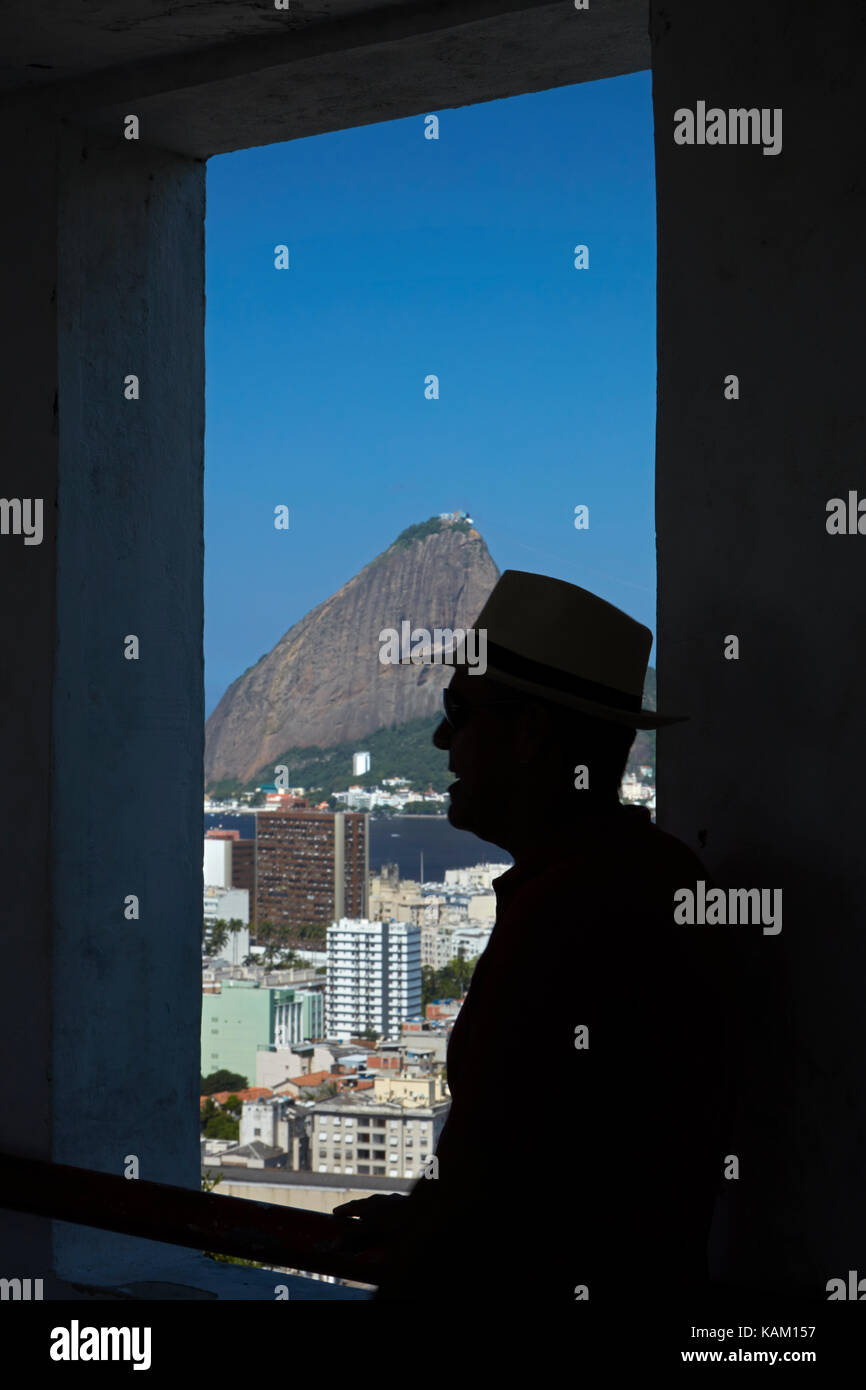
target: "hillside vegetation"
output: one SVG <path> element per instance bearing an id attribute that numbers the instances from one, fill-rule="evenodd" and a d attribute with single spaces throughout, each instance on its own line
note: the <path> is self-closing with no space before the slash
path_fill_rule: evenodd
<path id="1" fill-rule="evenodd" d="M 431 786 L 435 792 L 444 792 L 454 779 L 448 768 L 448 755 L 432 746 L 432 735 L 440 720 L 439 714 L 429 718 L 421 718 L 378 730 L 360 740 L 342 743 L 326 749 L 312 747 L 286 749 L 275 761 L 288 767 L 290 785 L 301 785 L 319 801 L 352 785 L 371 787 L 390 777 L 405 777 L 413 789 L 420 792 Z M 246 784 L 228 779 L 210 786 L 210 794 L 217 799 L 254 791 L 257 786 L 272 783 L 274 764 L 270 764 Z M 630 756 L 627 771 L 635 770 L 646 763 L 655 768 L 655 731 L 638 731 Z M 352 772 L 352 754 L 362 750 L 371 753 L 371 771 L 356 777 Z M 649 668 L 643 701 L 647 708 L 655 709 L 655 669 Z"/>

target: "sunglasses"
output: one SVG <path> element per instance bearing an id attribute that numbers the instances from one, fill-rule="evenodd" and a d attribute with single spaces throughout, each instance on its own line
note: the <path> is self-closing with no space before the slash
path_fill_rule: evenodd
<path id="1" fill-rule="evenodd" d="M 481 702 L 467 702 L 455 696 L 447 686 L 443 691 L 443 706 L 445 720 L 451 728 L 457 728 L 473 711 L 501 705 L 517 705 L 525 702 L 519 697 L 508 698 Z"/>

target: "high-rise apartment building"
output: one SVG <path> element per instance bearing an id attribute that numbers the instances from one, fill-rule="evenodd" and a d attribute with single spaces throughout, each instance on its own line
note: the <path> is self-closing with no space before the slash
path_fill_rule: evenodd
<path id="1" fill-rule="evenodd" d="M 238 838 L 232 843 L 231 858 L 231 887 L 239 889 L 245 889 L 249 892 L 250 910 L 254 913 L 255 901 L 254 889 L 255 879 L 255 857 L 256 843 L 255 839 L 242 839 Z"/>
<path id="2" fill-rule="evenodd" d="M 238 831 L 208 830 L 205 835 L 204 844 L 203 873 L 205 886 L 218 887 L 228 889 L 233 886 L 232 881 L 233 847 L 240 838 Z"/>
<path id="3" fill-rule="evenodd" d="M 369 854 L 368 817 L 366 813 L 330 812 L 292 809 L 263 812 L 257 816 L 255 851 L 255 923 L 269 921 L 277 925 L 299 926 L 314 923 L 328 924 L 345 915 L 361 918 L 367 911 L 369 888 Z"/>
<path id="4" fill-rule="evenodd" d="M 330 926 L 328 932 L 328 976 L 326 1030 L 329 1037 L 357 1036 L 371 1029 L 384 1038 L 399 1037 L 403 1020 L 421 1014 L 421 928 L 417 925 L 356 920 L 345 917 Z"/>

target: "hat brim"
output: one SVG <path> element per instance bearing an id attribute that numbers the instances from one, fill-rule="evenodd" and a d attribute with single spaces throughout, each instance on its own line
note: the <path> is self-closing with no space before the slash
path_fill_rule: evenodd
<path id="1" fill-rule="evenodd" d="M 682 722 L 687 722 L 692 716 L 668 714 L 644 709 L 628 710 L 592 701 L 543 685 L 526 680 L 501 670 L 491 663 L 486 666 L 483 673 L 487 679 L 520 691 L 530 698 L 565 707 L 594 718 L 642 730 L 651 730 Z M 460 646 L 440 649 L 437 653 L 438 659 L 403 659 L 397 664 L 419 666 L 436 666 L 470 675 L 477 668 L 459 659 Z"/>
<path id="2" fill-rule="evenodd" d="M 528 697 L 565 707 L 601 720 L 643 730 L 648 730 L 690 720 L 690 715 L 674 715 L 644 709 L 628 710 L 587 700 L 577 696 L 533 683 L 499 670 L 491 663 L 484 672 L 487 678 L 525 693 Z M 472 668 L 460 663 L 453 668 L 469 672 Z"/>

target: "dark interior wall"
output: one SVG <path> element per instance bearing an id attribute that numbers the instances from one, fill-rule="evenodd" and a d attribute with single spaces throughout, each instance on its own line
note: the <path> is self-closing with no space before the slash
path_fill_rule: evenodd
<path id="1" fill-rule="evenodd" d="M 862 1264 L 866 1247 L 866 1100 L 866 1034 L 861 1019 L 866 960 L 864 819 L 859 781 L 866 590 L 866 535 L 828 536 L 826 503 L 859 487 L 866 494 L 862 330 L 866 134 L 861 105 L 866 75 L 866 10 L 834 0 L 820 8 L 787 0 L 706 9 L 687 0 L 665 0 L 652 6 L 653 77 L 659 222 L 657 487 L 659 705 L 692 714 L 691 722 L 659 734 L 659 823 L 695 847 L 722 885 L 783 889 L 783 930 L 775 937 L 753 927 L 728 927 L 740 935 L 730 1014 L 741 1043 L 741 1179 L 728 1185 L 719 1255 L 728 1277 L 802 1285 L 822 1297 L 827 1280 Z M 673 113 L 700 100 L 709 106 L 783 108 L 782 151 L 771 156 L 754 147 L 677 146 Z M 724 660 L 724 638 L 739 635 L 740 660 Z M 738 374 L 740 399 L 724 399 L 724 377 Z"/>

